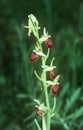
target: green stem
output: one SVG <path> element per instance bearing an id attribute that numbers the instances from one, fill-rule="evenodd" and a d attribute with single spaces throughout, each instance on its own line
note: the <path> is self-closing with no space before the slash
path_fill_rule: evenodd
<path id="1" fill-rule="evenodd" d="M 50 110 L 49 100 L 47 87 L 46 82 L 46 72 L 44 70 L 42 73 L 43 82 L 43 86 L 45 94 L 46 105 L 49 111 L 49 108 Z M 47 128 L 46 130 L 50 130 L 50 116 L 51 118 L 50 113 L 48 110 L 46 118 Z M 44 66 L 45 65 L 45 61 L 46 61 L 44 57 L 42 57 L 42 65 Z"/>
<path id="2" fill-rule="evenodd" d="M 45 96 L 46 100 L 46 104 L 48 109 L 49 110 L 50 109 L 49 102 L 48 93 L 47 88 L 48 87 L 44 86 Z M 50 130 L 50 113 L 48 110 L 47 116 L 47 130 Z"/>
<path id="3" fill-rule="evenodd" d="M 46 127 L 46 122 L 45 115 L 43 115 L 42 120 L 42 130 L 47 130 Z"/>
<path id="4" fill-rule="evenodd" d="M 38 129 L 38 130 L 42 130 L 41 129 L 36 119 L 34 120 Z"/>

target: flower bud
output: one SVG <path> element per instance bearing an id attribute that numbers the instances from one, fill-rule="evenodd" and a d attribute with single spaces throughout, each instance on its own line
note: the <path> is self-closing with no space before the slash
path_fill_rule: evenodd
<path id="1" fill-rule="evenodd" d="M 30 59 L 30 62 L 34 62 L 38 60 L 39 56 L 36 52 L 33 52 Z"/>
<path id="2" fill-rule="evenodd" d="M 53 48 L 53 46 L 52 42 L 50 38 L 48 38 L 45 42 L 46 47 L 49 48 Z"/>
<path id="3" fill-rule="evenodd" d="M 53 85 L 51 88 L 52 93 L 53 95 L 57 95 L 57 94 L 59 90 L 59 86 L 57 85 Z"/>
<path id="4" fill-rule="evenodd" d="M 50 70 L 50 79 L 53 80 L 55 79 L 55 74 L 54 69 L 52 70 Z"/>

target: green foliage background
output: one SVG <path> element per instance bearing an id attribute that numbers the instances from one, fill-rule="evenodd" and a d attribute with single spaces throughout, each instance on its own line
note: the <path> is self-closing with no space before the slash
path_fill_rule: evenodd
<path id="1" fill-rule="evenodd" d="M 28 15 L 32 13 L 36 16 L 39 21 L 41 27 L 46 27 L 48 31 L 52 36 L 54 47 L 50 55 L 55 57 L 55 64 L 57 67 L 56 74 L 61 74 L 61 88 L 59 93 L 57 97 L 56 116 L 52 120 L 52 125 L 51 130 L 59 129 L 60 130 L 83 130 L 83 54 L 82 56 L 83 50 L 83 1 L 81 0 L 24 0 L 0 0 L 0 130 L 36 130 L 35 123 L 34 125 L 35 112 L 33 99 L 37 97 L 37 98 L 41 97 L 40 84 L 35 77 L 33 71 L 35 69 L 39 69 L 38 67 L 41 63 L 30 64 L 29 60 L 31 53 L 32 49 L 32 45 L 34 41 L 33 37 L 31 38 L 27 37 L 27 32 L 24 28 L 24 25 L 27 25 L 27 19 Z"/>

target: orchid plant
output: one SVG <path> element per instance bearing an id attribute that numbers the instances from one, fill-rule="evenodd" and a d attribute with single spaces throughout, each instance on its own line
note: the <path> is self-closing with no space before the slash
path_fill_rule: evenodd
<path id="1" fill-rule="evenodd" d="M 35 103 L 36 103 L 35 108 L 36 106 L 36 116 L 40 118 L 41 118 L 42 126 L 40 126 L 39 122 L 38 122 L 36 117 L 35 122 L 38 130 L 50 130 L 51 124 L 51 119 L 54 114 L 55 114 L 56 100 L 56 96 L 58 92 L 60 86 L 59 83 L 60 75 L 57 75 L 56 77 L 55 72 L 56 66 L 53 65 L 53 62 L 55 58 L 51 59 L 50 63 L 48 66 L 47 61 L 50 56 L 50 50 L 54 47 L 51 39 L 51 35 L 48 35 L 48 31 L 47 33 L 45 26 L 43 29 L 43 33 L 40 37 L 39 30 L 40 29 L 42 29 L 39 27 L 39 23 L 35 16 L 33 14 L 29 14 L 31 15 L 28 15 L 28 26 L 26 26 L 24 27 L 28 29 L 28 36 L 31 36 L 33 34 L 36 40 L 35 41 L 34 46 L 34 50 L 32 52 L 30 60 L 30 63 L 37 62 L 38 62 L 39 59 L 41 59 L 41 66 L 40 66 L 42 70 L 41 74 L 38 74 L 37 70 L 34 70 L 34 73 L 39 81 L 41 82 L 42 88 L 42 89 L 43 94 L 44 92 L 45 100 L 41 102 L 39 99 L 34 99 Z M 53 106 L 51 106 L 50 102 L 49 93 L 51 94 L 54 99 L 53 100 Z M 45 54 L 43 47 L 44 46 L 46 46 L 46 50 L 47 50 Z M 47 72 L 49 72 L 49 79 L 51 80 L 48 80 L 47 76 Z M 41 85 L 40 88 L 41 90 Z M 49 90 L 51 91 L 48 91 Z"/>

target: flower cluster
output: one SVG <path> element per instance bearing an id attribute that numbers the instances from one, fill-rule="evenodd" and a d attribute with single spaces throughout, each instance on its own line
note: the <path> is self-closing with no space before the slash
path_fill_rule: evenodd
<path id="1" fill-rule="evenodd" d="M 45 54 L 41 53 L 41 55 L 40 55 L 40 52 L 38 53 L 38 51 L 37 50 L 40 49 L 38 48 L 39 46 L 37 47 L 37 49 L 35 48 L 36 49 L 35 52 L 32 52 L 31 58 L 30 58 L 30 61 L 32 64 L 33 62 L 38 61 L 39 58 L 39 56 L 43 56 Z M 51 90 L 53 95 L 57 95 L 59 88 L 58 84 L 55 83 L 54 85 L 52 85 Z M 51 66 L 49 70 L 49 67 L 46 68 L 48 69 L 49 72 L 50 72 L 50 78 L 51 80 L 55 80 L 56 77 L 55 75 L 54 69 L 52 69 L 53 66 L 51 65 Z M 52 40 L 50 38 L 46 39 L 45 44 L 47 48 L 50 48 L 50 49 L 53 48 L 53 43 L 52 43 Z M 39 112 L 39 110 L 38 111 Z M 51 70 L 50 70 L 51 69 Z"/>
<path id="2" fill-rule="evenodd" d="M 42 123 L 43 127 L 42 125 L 42 130 L 50 130 L 50 126 L 51 112 L 54 112 L 55 106 L 55 99 L 54 101 L 54 105 L 52 110 L 50 109 L 50 105 L 48 87 L 52 88 L 50 89 L 52 94 L 53 96 L 54 94 L 54 98 L 55 98 L 58 92 L 59 88 L 59 81 L 60 75 L 57 75 L 56 77 L 54 69 L 57 67 L 53 65 L 54 57 L 51 61 L 50 65 L 47 65 L 47 61 L 50 55 L 50 51 L 53 47 L 53 43 L 52 42 L 51 37 L 46 30 L 46 28 L 43 29 L 43 33 L 40 37 L 39 32 L 39 28 L 40 30 L 39 24 L 37 20 L 34 15 L 33 16 L 32 14 L 28 16 L 29 20 L 28 21 L 28 26 L 25 26 L 25 28 L 28 28 L 28 35 L 30 36 L 32 32 L 36 39 L 36 41 L 34 45 L 34 50 L 33 50 L 30 58 L 30 62 L 33 63 L 38 61 L 40 57 L 41 61 L 41 65 L 42 71 L 40 75 L 40 77 L 37 73 L 37 71 L 34 71 L 37 78 L 41 81 L 43 87 L 42 91 L 43 89 L 45 96 L 45 103 L 42 103 L 42 104 L 37 100 L 35 100 L 36 104 L 37 104 L 36 107 L 36 116 L 39 117 L 41 116 L 43 118 Z M 43 46 L 45 45 L 47 49 L 46 54 L 44 51 Z M 47 80 L 47 71 L 49 72 L 49 76 L 50 80 Z M 39 125 L 36 120 L 37 127 L 41 129 Z M 47 120 L 46 122 L 44 121 Z"/>

